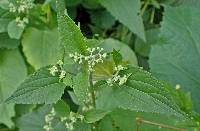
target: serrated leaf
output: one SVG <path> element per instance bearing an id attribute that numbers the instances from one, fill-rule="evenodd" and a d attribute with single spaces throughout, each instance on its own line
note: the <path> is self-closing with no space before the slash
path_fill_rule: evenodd
<path id="1" fill-rule="evenodd" d="M 19 46 L 20 42 L 19 40 L 15 39 L 13 39 L 9 38 L 8 34 L 6 33 L 0 33 L 0 41 L 1 39 L 0 44 L 0 48 L 13 49 L 17 48 Z"/>
<path id="2" fill-rule="evenodd" d="M 43 30 L 39 30 L 35 28 L 30 28 L 26 30 L 23 36 L 22 43 L 24 53 L 27 58 L 28 62 L 34 67 L 37 69 L 51 64 L 55 64 L 60 58 L 62 55 L 63 51 L 61 50 L 58 38 L 58 34 L 57 29 L 50 30 L 48 29 Z"/>
<path id="3" fill-rule="evenodd" d="M 65 50 L 66 53 L 83 52 L 86 50 L 86 41 L 84 37 L 79 28 L 74 22 L 67 14 L 65 7 L 65 5 L 64 0 L 57 0 L 57 11 L 58 27 L 59 35 L 61 44 L 64 46 Z"/>
<path id="4" fill-rule="evenodd" d="M 99 0 L 100 3 L 117 19 L 122 23 L 128 27 L 131 31 L 137 35 L 142 39 L 145 41 L 144 27 L 141 15 L 140 14 L 140 9 L 141 5 L 140 0 Z"/>
<path id="5" fill-rule="evenodd" d="M 49 104 L 54 103 L 58 101 L 61 97 L 64 92 L 65 86 L 64 84 L 59 82 L 59 76 L 52 76 L 49 72 L 49 67 L 45 67 L 38 70 L 33 74 L 28 77 L 18 88 L 12 95 L 12 96 L 7 99 L 6 102 L 8 103 L 27 104 L 44 104 L 42 103 Z"/>
<path id="6" fill-rule="evenodd" d="M 108 52 L 112 52 L 113 50 L 114 49 L 118 51 L 119 49 L 119 53 L 122 55 L 123 59 L 124 60 L 129 62 L 130 64 L 135 66 L 136 64 L 137 66 L 137 59 L 135 54 L 132 49 L 128 46 L 126 44 L 114 39 L 108 38 L 110 39 L 106 39 L 102 41 L 101 46 Z"/>
<path id="7" fill-rule="evenodd" d="M 199 44 L 200 38 L 200 28 L 198 28 L 200 21 L 200 10 L 195 8 L 189 7 L 183 7 L 166 7 L 162 24 L 161 28 L 161 32 L 160 36 L 162 40 L 160 43 L 162 45 L 153 46 L 150 56 L 150 64 L 151 72 L 160 79 L 170 81 L 173 85 L 180 84 L 183 89 L 191 92 L 191 93 L 196 111 L 200 111 L 200 100 L 199 102 L 200 96 L 199 94 L 200 90 L 200 81 L 199 83 L 200 75 L 200 69 L 199 71 L 200 63 L 200 42 Z"/>
<path id="8" fill-rule="evenodd" d="M 129 70 L 125 71 L 125 75 L 131 73 L 131 75 L 128 79 L 128 80 L 125 85 L 120 86 L 116 84 L 115 85 L 111 87 L 107 85 L 109 84 L 104 84 L 99 87 L 101 89 L 102 87 L 102 90 L 97 98 L 97 109 L 108 110 L 112 110 L 118 107 L 120 108 L 133 110 L 136 111 L 150 112 L 155 113 L 183 117 L 184 113 L 183 114 L 174 102 L 173 102 L 172 98 L 169 94 L 168 90 L 164 87 L 164 85 L 157 80 L 148 73 L 138 68 L 133 67 L 129 67 Z"/>
<path id="9" fill-rule="evenodd" d="M 15 20 L 14 20 L 10 22 L 9 22 L 7 30 L 8 30 L 8 35 L 9 33 L 10 38 L 16 39 L 20 39 L 21 36 L 24 30 L 24 28 L 18 26 Z"/>
<path id="10" fill-rule="evenodd" d="M 87 73 L 79 73 L 78 75 L 74 77 L 73 82 L 73 86 L 74 92 L 80 102 L 84 103 L 86 99 L 88 91 L 89 85 L 89 77 Z"/>
<path id="11" fill-rule="evenodd" d="M 19 131 L 44 131 L 43 127 L 46 123 L 45 122 L 45 115 L 49 113 L 51 110 L 51 106 L 44 106 L 42 107 L 37 110 L 24 115 L 22 117 L 18 118 L 16 123 L 17 127 L 21 130 Z"/>
<path id="12" fill-rule="evenodd" d="M 10 50 L 0 50 L 0 123 L 3 123 L 9 127 L 11 127 L 14 125 L 11 119 L 15 114 L 14 108 L 14 104 L 3 104 L 3 100 L 4 101 L 14 92 L 16 88 L 20 83 L 26 76 L 26 67 L 22 57 L 18 49 L 17 49 L 9 51 Z"/>
<path id="13" fill-rule="evenodd" d="M 68 104 L 67 106 L 67 102 L 66 104 L 63 100 L 58 101 L 54 106 L 53 106 L 57 115 L 60 117 L 64 117 L 68 116 L 70 112 L 70 108 Z"/>
<path id="14" fill-rule="evenodd" d="M 108 111 L 98 110 L 94 109 L 92 110 L 91 110 L 85 113 L 84 116 L 85 119 L 87 123 L 93 123 L 98 121 L 102 119 L 105 115 L 109 113 Z"/>

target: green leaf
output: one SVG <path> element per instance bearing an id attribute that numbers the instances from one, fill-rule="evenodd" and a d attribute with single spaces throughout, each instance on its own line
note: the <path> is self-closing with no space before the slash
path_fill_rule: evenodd
<path id="1" fill-rule="evenodd" d="M 114 122 L 115 124 L 115 126 L 119 127 L 120 130 L 125 131 L 132 131 L 136 129 L 135 122 L 136 124 L 135 118 L 136 120 L 136 114 L 135 116 L 134 112 L 127 110 L 117 109 L 113 111 L 110 115 L 110 116 Z"/>
<path id="2" fill-rule="evenodd" d="M 66 13 L 65 5 L 64 0 L 57 0 L 57 11 L 58 27 L 59 35 L 61 44 L 64 46 L 65 50 L 66 53 L 83 52 L 86 50 L 86 41 L 84 37 L 79 28 L 74 22 Z"/>
<path id="3" fill-rule="evenodd" d="M 0 41 L 1 39 L 0 44 L 0 48 L 13 49 L 17 48 L 19 46 L 20 42 L 19 40 L 13 39 L 10 38 L 7 33 L 0 33 Z"/>
<path id="4" fill-rule="evenodd" d="M 94 109 L 92 110 L 91 110 L 85 113 L 84 115 L 86 122 L 91 123 L 97 122 L 98 121 L 102 119 L 105 115 L 109 113 L 108 111 L 98 110 Z"/>
<path id="5" fill-rule="evenodd" d="M 54 106 L 55 111 L 58 116 L 61 117 L 65 117 L 69 115 L 70 111 L 70 107 L 67 105 L 69 104 L 67 104 L 62 100 L 61 100 L 57 102 Z"/>
<path id="6" fill-rule="evenodd" d="M 122 56 L 119 52 L 114 49 L 113 48 L 112 56 L 114 61 L 116 65 L 120 64 L 122 61 Z"/>
<path id="7" fill-rule="evenodd" d="M 8 30 L 7 28 L 8 32 L 8 33 L 10 37 L 11 38 L 16 39 L 20 39 L 21 36 L 24 30 L 24 28 L 19 27 L 14 19 L 13 21 L 11 21 L 8 25 Z"/>
<path id="8" fill-rule="evenodd" d="M 47 104 L 56 103 L 61 97 L 64 92 L 65 86 L 64 84 L 59 82 L 59 77 L 57 76 L 52 76 L 49 72 L 48 67 L 45 67 L 38 70 L 33 74 L 28 77 L 18 88 L 12 95 L 12 96 L 7 99 L 6 102 L 8 103 L 27 104 L 43 104 L 43 103 Z"/>
<path id="9" fill-rule="evenodd" d="M 78 75 L 74 77 L 73 82 L 74 82 L 73 86 L 74 92 L 80 102 L 84 103 L 86 99 L 88 91 L 89 86 L 88 81 L 89 83 L 89 78 L 88 74 L 84 73 L 79 73 Z"/>
<path id="10" fill-rule="evenodd" d="M 99 0 L 100 3 L 115 17 L 122 23 L 127 26 L 130 30 L 138 36 L 145 41 L 144 27 L 141 15 L 140 14 L 140 9 L 141 5 L 140 0 Z"/>
<path id="11" fill-rule="evenodd" d="M 129 109 L 135 111 L 151 112 L 154 113 L 169 115 L 180 117 L 183 117 L 184 113 L 182 113 L 175 103 L 173 101 L 168 91 L 164 85 L 158 81 L 158 80 L 151 76 L 151 74 L 138 68 L 134 67 L 129 67 L 129 69 L 122 74 L 128 74 L 132 73 L 131 74 L 131 75 L 128 79 L 128 80 L 125 85 L 120 86 L 116 84 L 113 85 L 115 86 L 110 87 L 107 83 L 100 86 L 99 85 L 99 89 L 102 89 L 98 96 L 97 97 L 97 109 L 108 110 L 112 110 L 116 108 Z"/>
<path id="12" fill-rule="evenodd" d="M 96 10 L 98 11 L 93 11 L 89 12 L 91 16 L 91 20 L 93 24 L 96 24 L 94 25 L 103 29 L 107 29 L 112 27 L 113 26 L 115 22 L 115 18 L 113 18 L 113 17 L 110 13 L 105 10 L 101 11 L 103 10 Z"/>
<path id="13" fill-rule="evenodd" d="M 136 64 L 137 66 L 137 59 L 135 54 L 130 47 L 126 45 L 126 44 L 114 39 L 108 38 L 110 39 L 106 39 L 102 42 L 101 46 L 108 52 L 112 52 L 113 50 L 114 49 L 118 51 L 119 49 L 119 53 L 122 55 L 123 59 L 124 60 L 129 62 L 130 64 L 135 66 Z"/>
<path id="14" fill-rule="evenodd" d="M 199 9 L 200 7 L 200 1 L 198 0 L 184 0 L 184 2 L 183 0 L 181 4 L 185 6 L 189 6 L 194 7 Z"/>
<path id="15" fill-rule="evenodd" d="M 0 33 L 5 32 L 7 32 L 7 27 L 10 20 L 11 19 L 4 18 L 0 18 L 0 26 L 1 24 L 0 29 Z"/>
<path id="16" fill-rule="evenodd" d="M 148 30 L 146 32 L 146 41 L 145 43 L 142 39 L 138 38 L 136 39 L 135 46 L 135 51 L 141 55 L 147 57 L 149 56 L 150 52 L 151 46 L 156 44 L 158 40 L 159 30 L 160 29 L 155 28 L 154 29 Z"/>
<path id="17" fill-rule="evenodd" d="M 6 100 L 16 89 L 16 88 L 20 83 L 26 76 L 27 72 L 26 71 L 26 67 L 20 52 L 16 49 L 11 51 L 5 50 L 0 50 L 0 78 L 1 76 L 0 83 L 0 123 L 3 123 L 9 127 L 13 126 L 13 123 L 11 119 L 15 114 L 14 108 L 14 104 L 2 104 L 2 102 Z"/>
<path id="18" fill-rule="evenodd" d="M 199 44 L 200 38 L 200 28 L 198 28 L 200 21 L 200 10 L 195 8 L 189 7 L 166 7 L 164 15 L 163 24 L 162 22 L 161 32 L 160 36 L 162 40 L 160 43 L 162 45 L 153 46 L 150 56 L 150 64 L 151 72 L 160 79 L 170 81 L 173 85 L 180 84 L 183 89 L 191 92 L 191 93 L 196 111 L 200 111 L 200 100 L 199 102 L 200 96 L 199 94 L 200 90 L 200 81 L 199 83 L 200 75 L 200 69 L 199 71 L 200 63 L 200 42 Z"/>
<path id="19" fill-rule="evenodd" d="M 37 110 L 30 113 L 26 114 L 19 118 L 18 118 L 16 123 L 17 127 L 21 130 L 19 131 L 44 131 L 43 127 L 46 123 L 45 122 L 45 115 L 49 113 L 51 110 L 51 106 L 44 106 L 42 107 Z"/>
<path id="20" fill-rule="evenodd" d="M 39 30 L 35 28 L 30 28 L 26 30 L 23 36 L 22 42 L 23 50 L 28 61 L 31 65 L 37 69 L 51 64 L 55 64 L 60 58 L 62 55 L 63 51 L 61 50 L 58 38 L 58 34 L 57 29 L 49 30 L 48 29 L 44 30 Z"/>

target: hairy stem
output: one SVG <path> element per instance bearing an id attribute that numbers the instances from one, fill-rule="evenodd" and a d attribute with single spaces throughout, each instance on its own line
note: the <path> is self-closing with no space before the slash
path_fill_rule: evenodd
<path id="1" fill-rule="evenodd" d="M 152 125 L 157 126 L 161 128 L 165 128 L 177 131 L 185 131 L 185 129 L 179 128 L 172 126 L 164 124 L 153 122 L 145 120 L 139 117 L 137 117 L 136 120 L 137 125 L 136 128 L 137 126 L 137 131 L 139 131 L 139 128 L 142 123 Z"/>
<path id="2" fill-rule="evenodd" d="M 93 81 L 92 72 L 90 72 L 89 75 L 89 81 L 91 93 L 92 97 L 92 101 L 94 108 L 96 107 L 96 103 L 95 98 L 94 88 Z"/>

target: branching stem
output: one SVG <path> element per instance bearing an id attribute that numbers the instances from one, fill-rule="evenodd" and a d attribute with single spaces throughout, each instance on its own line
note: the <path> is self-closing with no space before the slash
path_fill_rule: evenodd
<path id="1" fill-rule="evenodd" d="M 136 120 L 136 131 L 139 131 L 140 127 L 140 126 L 142 123 L 152 125 L 157 126 L 161 128 L 165 128 L 170 129 L 176 131 L 185 131 L 185 129 L 181 128 L 179 128 L 172 126 L 164 124 L 153 122 L 146 120 L 143 119 L 139 117 L 137 117 Z"/>

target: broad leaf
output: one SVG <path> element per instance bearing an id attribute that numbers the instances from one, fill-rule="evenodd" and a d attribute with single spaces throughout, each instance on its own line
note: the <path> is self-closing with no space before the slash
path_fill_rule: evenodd
<path id="1" fill-rule="evenodd" d="M 24 28 L 18 26 L 15 20 L 14 20 L 10 22 L 9 22 L 7 30 L 8 30 L 8 35 L 9 33 L 10 38 L 16 39 L 20 39 L 21 36 L 24 30 Z"/>
<path id="2" fill-rule="evenodd" d="M 106 111 L 93 109 L 94 110 L 91 110 L 85 113 L 84 115 L 86 122 L 91 123 L 93 123 L 102 119 L 105 115 L 109 113 L 109 112 Z"/>
<path id="3" fill-rule="evenodd" d="M 18 119 L 17 120 L 17 125 L 16 123 L 17 127 L 21 130 L 19 131 L 44 131 L 43 127 L 46 123 L 45 122 L 45 115 L 49 113 L 50 113 L 51 109 L 51 106 L 44 106 L 42 107 L 37 110 L 30 113 L 24 115 Z"/>
<path id="4" fill-rule="evenodd" d="M 49 72 L 48 67 L 45 67 L 40 69 L 33 74 L 28 77 L 18 88 L 12 95 L 12 96 L 7 99 L 6 102 L 8 103 L 27 104 L 44 104 L 42 103 L 48 104 L 57 102 L 61 97 L 64 92 L 65 86 L 64 84 L 59 82 L 59 77 L 57 76 L 52 76 Z"/>
<path id="5" fill-rule="evenodd" d="M 141 70 L 141 69 L 133 67 L 131 67 L 124 73 L 127 74 L 131 73 L 132 74 L 128 79 L 127 83 L 121 86 L 114 84 L 114 86 L 110 87 L 107 83 L 103 84 L 98 89 L 102 89 L 99 94 L 97 98 L 97 109 L 108 110 L 112 110 L 118 107 L 120 108 L 133 110 L 135 111 L 139 111 L 157 113 L 174 116 L 183 117 L 183 114 L 173 101 L 168 91 L 164 86 L 164 85 L 157 80 L 153 77 L 147 72 Z"/>
<path id="6" fill-rule="evenodd" d="M 22 42 L 23 50 L 28 61 L 31 65 L 37 69 L 51 64 L 55 64 L 60 58 L 62 53 L 61 49 L 59 45 L 58 34 L 57 29 L 49 30 L 48 29 L 44 30 L 39 30 L 35 28 L 30 28 L 28 29 L 27 29 L 23 36 Z"/>
<path id="7" fill-rule="evenodd" d="M 7 33 L 0 33 L 0 41 L 1 39 L 0 44 L 0 48 L 13 49 L 17 48 L 19 46 L 20 42 L 19 40 L 13 39 L 10 38 Z"/>
<path id="8" fill-rule="evenodd" d="M 144 28 L 142 18 L 140 14 L 140 9 L 141 5 L 140 0 L 99 0 L 100 3 L 115 17 L 122 23 L 128 27 L 131 31 L 137 35 L 142 39 L 145 40 Z"/>
<path id="9" fill-rule="evenodd" d="M 57 0 L 57 11 L 58 27 L 59 35 L 61 44 L 64 46 L 66 54 L 67 53 L 74 53 L 75 51 L 78 52 L 84 52 L 86 49 L 86 41 L 84 37 L 79 28 L 74 22 L 67 14 L 65 7 L 65 5 L 64 0 Z"/>
<path id="10" fill-rule="evenodd" d="M 121 42 L 117 40 L 109 38 L 110 39 L 106 39 L 103 41 L 102 42 L 101 46 L 108 52 L 112 52 L 113 50 L 114 49 L 118 51 L 119 49 L 119 54 L 120 52 L 123 58 L 123 60 L 127 61 L 132 65 L 137 65 L 137 59 L 135 54 L 129 46 L 124 43 Z"/>
<path id="11" fill-rule="evenodd" d="M 200 10 L 195 8 L 187 7 L 178 7 L 174 8 L 170 7 L 166 7 L 164 15 L 164 20 L 162 24 L 161 31 L 161 37 L 162 41 L 159 43 L 162 45 L 153 46 L 150 57 L 150 64 L 151 72 L 161 79 L 166 80 L 174 84 L 174 85 L 179 84 L 186 90 L 191 92 L 192 97 L 194 101 L 195 110 L 200 111 L 200 100 L 199 102 L 200 96 L 199 94 L 200 90 L 200 81 L 199 83 L 200 75 L 200 69 L 199 71 L 200 63 L 200 28 L 198 28 L 200 21 Z"/>
<path id="12" fill-rule="evenodd" d="M 0 123 L 3 123 L 9 127 L 13 126 L 13 123 L 11 119 L 15 114 L 14 109 L 14 104 L 2 104 L 15 90 L 16 88 L 25 77 L 26 75 L 26 67 L 22 57 L 19 51 L 17 49 L 15 50 L 10 51 L 6 50 L 0 50 Z"/>
<path id="13" fill-rule="evenodd" d="M 0 26 L 1 24 L 0 29 L 0 33 L 5 32 L 7 32 L 7 27 L 10 20 L 11 19 L 4 18 L 0 18 Z"/>

